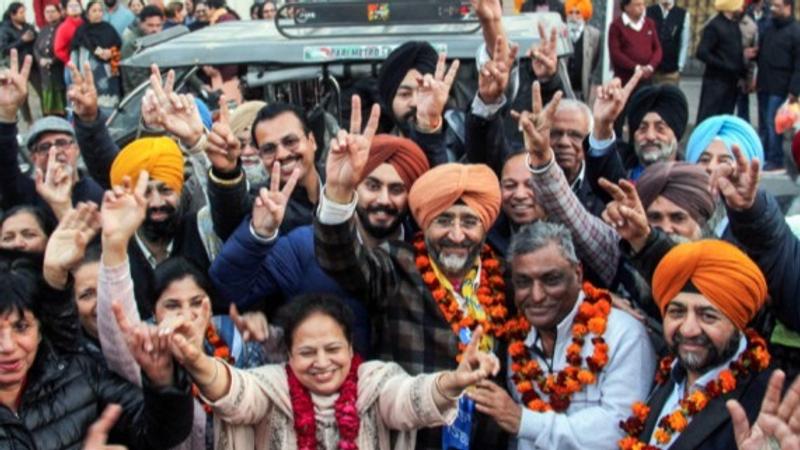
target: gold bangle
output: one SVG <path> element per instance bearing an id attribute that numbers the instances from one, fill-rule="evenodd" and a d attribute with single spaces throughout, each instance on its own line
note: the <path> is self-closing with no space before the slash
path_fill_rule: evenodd
<path id="1" fill-rule="evenodd" d="M 214 175 L 212 167 L 209 171 L 209 179 L 216 184 L 226 187 L 230 187 L 238 185 L 241 182 L 244 175 L 243 171 L 239 170 L 239 175 L 233 179 L 222 179 Z"/>

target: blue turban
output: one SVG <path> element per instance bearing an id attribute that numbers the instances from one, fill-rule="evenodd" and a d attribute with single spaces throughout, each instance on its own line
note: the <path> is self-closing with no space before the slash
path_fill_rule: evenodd
<path id="1" fill-rule="evenodd" d="M 704 152 L 714 139 L 720 139 L 730 152 L 733 144 L 737 144 L 748 162 L 755 158 L 764 161 L 764 152 L 760 138 L 752 126 L 741 118 L 731 115 L 718 115 L 706 119 L 693 130 L 686 147 L 685 161 L 696 164 Z"/>

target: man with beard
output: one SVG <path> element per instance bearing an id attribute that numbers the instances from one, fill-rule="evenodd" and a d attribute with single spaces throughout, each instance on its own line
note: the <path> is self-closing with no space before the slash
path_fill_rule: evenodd
<path id="1" fill-rule="evenodd" d="M 768 291 L 762 272 L 746 255 L 732 245 L 721 241 L 705 240 L 680 245 L 671 250 L 659 263 L 653 279 L 653 295 L 663 316 L 664 335 L 672 355 L 660 363 L 656 381 L 658 386 L 645 405 L 639 404 L 633 406 L 634 415 L 621 425 L 629 435 L 620 444 L 620 448 L 633 448 L 639 442 L 664 448 L 707 450 L 737 447 L 732 424 L 724 404 L 728 399 L 736 399 L 743 407 L 750 422 L 755 420 L 770 377 L 769 358 L 764 340 L 751 330 L 744 331 L 764 303 Z"/>
<path id="2" fill-rule="evenodd" d="M 259 111 L 264 108 L 267 104 L 261 101 L 249 101 L 241 104 L 231 113 L 230 122 L 231 131 L 239 142 L 241 150 L 241 163 L 247 180 L 251 188 L 264 186 L 269 180 L 269 175 L 264 165 L 261 160 L 258 149 L 253 140 L 252 135 L 252 125 Z"/>
<path id="3" fill-rule="evenodd" d="M 20 69 L 16 50 L 11 50 L 10 68 L 6 73 L 6 82 L 2 86 L 0 98 L 0 163 L 4 174 L 0 179 L 0 194 L 2 198 L 0 205 L 4 209 L 23 204 L 31 204 L 42 208 L 56 218 L 60 218 L 76 203 L 90 201 L 100 204 L 104 191 L 93 178 L 78 173 L 77 164 L 80 151 L 76 142 L 75 131 L 70 123 L 59 117 L 49 116 L 37 120 L 28 132 L 25 143 L 36 172 L 35 180 L 21 172 L 18 159 L 19 151 L 17 136 L 17 112 L 26 100 L 28 84 L 27 80 L 31 67 L 31 56 L 26 57 Z"/>
<path id="4" fill-rule="evenodd" d="M 567 68 L 571 86 L 577 99 L 589 102 L 593 95 L 593 91 L 598 75 L 597 71 L 600 63 L 600 50 L 601 46 L 600 31 L 588 23 L 592 16 L 593 10 L 591 0 L 566 0 L 564 4 L 564 10 L 566 14 L 567 30 L 573 45 L 573 54 L 567 60 Z"/>
<path id="5" fill-rule="evenodd" d="M 511 333 L 509 347 L 510 361 L 508 375 L 510 395 L 502 388 L 489 381 L 479 383 L 476 389 L 467 394 L 477 402 L 477 409 L 490 415 L 517 440 L 514 449 L 578 449 L 613 450 L 622 434 L 617 425 L 635 401 L 645 397 L 650 389 L 656 358 L 643 325 L 624 311 L 612 307 L 609 294 L 583 282 L 582 270 L 569 231 L 561 225 L 541 222 L 524 227 L 514 236 L 510 249 L 513 285 L 516 305 L 526 323 Z M 578 386 L 567 394 L 542 381 L 546 376 L 565 386 Z M 530 363 L 538 364 L 541 375 L 524 373 Z M 586 324 L 600 319 L 604 325 L 598 329 L 590 325 L 592 335 L 585 331 Z"/>
<path id="6" fill-rule="evenodd" d="M 800 280 L 795 275 L 800 268 L 800 243 L 786 223 L 776 200 L 765 191 L 758 188 L 760 169 L 758 160 L 748 162 L 737 146 L 732 147 L 735 164 L 721 164 L 715 169 L 708 184 L 698 181 L 693 182 L 698 190 L 707 185 L 723 199 L 730 225 L 724 239 L 734 243 L 752 258 L 766 277 L 771 299 L 770 310 L 789 330 L 800 330 L 800 312 L 795 301 L 800 292 Z M 619 186 L 605 184 L 615 199 L 604 214 L 610 223 L 630 246 L 633 252 L 633 261 L 646 280 L 651 280 L 655 269 L 664 256 L 675 244 L 669 237 L 648 225 L 645 211 L 634 187 L 624 180 Z M 792 375 L 797 373 L 797 365 L 790 362 L 797 359 L 797 351 L 774 344 L 770 348 L 776 352 L 776 364 Z M 681 239 L 694 239 L 692 235 L 686 233 L 681 235 Z M 688 211 L 691 203 L 681 199 Z"/>
<path id="7" fill-rule="evenodd" d="M 353 311 L 355 316 L 354 343 L 357 352 L 368 357 L 374 353 L 370 344 L 371 325 L 369 313 L 364 304 L 346 292 L 341 286 L 321 269 L 315 258 L 313 228 L 309 225 L 299 227 L 285 234 L 275 232 L 280 223 L 283 210 L 271 217 L 272 213 L 261 204 L 265 195 L 278 198 L 276 205 L 285 208 L 286 196 L 277 196 L 278 184 L 273 182 L 269 192 L 262 190 L 250 216 L 246 218 L 225 244 L 219 256 L 212 265 L 209 274 L 223 300 L 235 304 L 241 309 L 251 308 L 267 299 L 266 310 L 268 317 L 287 301 L 299 295 L 312 292 L 330 292 L 343 299 Z M 410 239 L 414 234 L 403 225 L 408 209 L 408 191 L 418 177 L 429 169 L 427 160 L 421 149 L 409 139 L 378 134 L 373 140 L 364 170 L 365 176 L 358 186 L 357 221 L 359 239 L 368 248 L 373 248 L 391 241 Z M 290 186 L 280 191 L 290 196 Z"/>
<path id="8" fill-rule="evenodd" d="M 105 10 L 103 20 L 112 25 L 121 38 L 126 30 L 134 21 L 136 17 L 127 7 L 118 0 L 104 0 Z"/>
<path id="9" fill-rule="evenodd" d="M 746 76 L 746 62 L 756 56 L 751 48 L 746 53 L 742 43 L 742 35 L 739 22 L 743 13 L 743 0 L 715 0 L 714 6 L 719 13 L 704 26 L 703 33 L 696 50 L 696 57 L 705 63 L 699 107 L 695 124 L 700 123 L 707 118 L 716 115 L 734 113 L 739 91 L 739 81 Z"/>
<path id="10" fill-rule="evenodd" d="M 596 120 L 594 129 L 590 139 L 593 143 L 587 164 L 591 167 L 595 161 L 606 156 L 608 152 L 615 151 L 620 153 L 622 161 L 615 158 L 617 167 L 608 169 L 608 173 L 620 173 L 635 181 L 647 166 L 662 161 L 674 161 L 677 156 L 678 145 L 688 124 L 688 103 L 682 91 L 677 86 L 663 85 L 646 86 L 636 91 L 633 95 L 628 106 L 628 123 L 633 142 L 633 152 L 623 143 L 616 140 L 617 136 L 609 119 L 615 120 L 623 109 L 617 108 L 604 115 L 603 120 Z M 611 88 L 612 93 L 619 88 Z"/>
<path id="11" fill-rule="evenodd" d="M 484 241 L 500 210 L 500 192 L 497 178 L 490 168 L 484 165 L 443 164 L 428 171 L 413 183 L 408 198 L 410 209 L 422 232 L 413 238 L 412 245 L 392 240 L 385 246 L 368 248 L 359 240 L 355 210 L 360 196 L 357 190 L 370 149 L 371 133 L 377 126 L 377 117 L 372 116 L 366 134 L 360 134 L 361 120 L 352 120 L 350 133 L 342 132 L 332 143 L 326 164 L 326 181 L 314 226 L 315 252 L 319 265 L 351 295 L 361 300 L 373 313 L 376 324 L 377 350 L 379 359 L 395 361 L 410 374 L 455 367 L 462 345 L 479 323 L 488 331 L 481 346 L 484 351 L 498 350 L 496 341 L 507 314 L 501 263 Z M 498 427 L 485 416 L 474 412 L 474 404 L 463 398 L 459 403 L 459 416 L 451 427 L 419 431 L 416 449 L 463 448 L 502 448 L 506 445 Z"/>
<path id="12" fill-rule="evenodd" d="M 654 21 L 658 32 L 659 41 L 662 49 L 662 59 L 655 72 L 654 83 L 667 83 L 678 85 L 680 80 L 680 73 L 683 69 L 686 60 L 690 38 L 690 15 L 685 9 L 675 5 L 675 0 L 661 0 L 656 4 L 647 7 L 646 13 L 647 17 Z"/>

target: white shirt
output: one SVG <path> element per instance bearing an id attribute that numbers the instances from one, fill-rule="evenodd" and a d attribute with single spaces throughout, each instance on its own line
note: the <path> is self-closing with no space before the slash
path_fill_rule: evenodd
<path id="1" fill-rule="evenodd" d="M 159 263 L 156 257 L 150 250 L 144 242 L 139 236 L 138 233 L 134 233 L 134 238 L 137 244 L 151 267 L 151 268 L 155 270 Z M 168 243 L 166 250 L 167 255 L 171 256 L 173 248 L 174 243 L 174 239 Z"/>
<path id="2" fill-rule="evenodd" d="M 641 31 L 644 25 L 646 16 L 645 14 L 642 14 L 639 20 L 635 22 L 627 15 L 624 11 L 621 16 L 623 25 L 627 26 L 633 29 L 638 32 Z"/>
<path id="3" fill-rule="evenodd" d="M 738 350 L 735 355 L 722 364 L 707 372 L 697 379 L 693 384 L 690 391 L 703 390 L 708 383 L 718 377 L 723 370 L 727 369 L 730 363 L 739 357 L 741 353 L 745 351 L 747 346 L 747 342 L 746 338 L 743 334 L 740 338 Z M 678 408 L 681 399 L 684 398 L 686 377 L 684 374 L 681 380 L 677 382 L 673 391 L 664 404 L 658 416 L 659 420 L 665 415 L 674 411 Z M 672 438 L 669 443 L 665 445 L 659 444 L 655 441 L 655 428 L 648 444 L 653 445 L 658 445 L 662 448 L 669 448 L 681 434 L 679 433 L 673 433 Z M 677 360 L 672 364 L 673 376 L 674 376 Z M 691 421 L 693 416 L 687 416 L 687 426 Z"/>
<path id="4" fill-rule="evenodd" d="M 650 390 L 656 365 L 656 357 L 644 326 L 630 315 L 616 308 L 612 308 L 604 338 L 609 347 L 609 361 L 605 368 L 598 374 L 596 383 L 585 387 L 573 395 L 570 405 L 565 413 L 546 412 L 541 414 L 524 407 L 516 445 L 512 443 L 510 448 L 519 450 L 548 449 L 617 450 L 617 441 L 625 436 L 618 424 L 629 416 L 632 404 L 637 401 L 644 401 Z M 572 341 L 571 327 L 585 293 L 581 292 L 574 308 L 558 325 L 553 357 L 547 362 L 535 352 L 531 352 L 544 371 L 548 369 L 548 364 L 552 364 L 552 371 L 558 371 L 567 367 L 566 350 Z M 590 333 L 582 350 L 582 357 L 590 356 L 594 350 L 590 339 L 594 336 Z M 538 339 L 538 332 L 533 328 L 524 343 L 530 348 Z M 520 396 L 510 380 L 510 388 L 516 401 L 520 403 Z"/>

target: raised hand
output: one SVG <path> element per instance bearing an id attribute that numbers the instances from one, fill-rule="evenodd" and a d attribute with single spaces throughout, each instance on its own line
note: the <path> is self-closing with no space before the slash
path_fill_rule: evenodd
<path id="1" fill-rule="evenodd" d="M 752 208 L 755 201 L 761 174 L 759 159 L 753 158 L 749 163 L 738 146 L 734 144 L 731 149 L 736 161 L 736 167 L 729 164 L 719 164 L 711 175 L 710 180 L 710 187 L 712 194 L 721 194 L 728 208 L 738 212 Z"/>
<path id="2" fill-rule="evenodd" d="M 485 21 L 502 20 L 502 6 L 499 0 L 471 0 L 470 2 L 473 10 L 481 21 Z"/>
<path id="3" fill-rule="evenodd" d="M 106 191 L 103 200 L 101 212 L 103 246 L 104 254 L 109 246 L 126 248 L 130 239 L 145 220 L 147 206 L 145 196 L 150 175 L 145 171 L 141 171 L 136 184 L 134 187 L 129 177 L 124 177 L 122 185 L 114 186 L 112 190 Z"/>
<path id="4" fill-rule="evenodd" d="M 442 115 L 445 107 L 460 64 L 458 60 L 453 61 L 449 69 L 445 72 L 446 64 L 446 55 L 440 53 L 434 75 L 428 74 L 417 78 L 418 89 L 417 92 L 417 107 L 416 118 L 417 124 L 423 131 L 432 131 L 439 128 L 443 119 Z"/>
<path id="5" fill-rule="evenodd" d="M 483 331 L 481 326 L 474 330 L 472 338 L 463 353 L 461 362 L 455 371 L 447 372 L 442 375 L 439 380 L 439 387 L 446 396 L 451 397 L 455 397 L 461 394 L 466 388 L 497 374 L 500 368 L 500 363 L 496 356 L 491 353 L 483 352 L 479 350 L 479 344 L 483 336 Z"/>
<path id="6" fill-rule="evenodd" d="M 46 174 L 37 168 L 35 172 L 35 187 L 37 192 L 51 208 L 58 219 L 60 220 L 72 206 L 72 201 L 71 197 L 73 188 L 77 180 L 75 169 L 66 164 L 60 163 L 56 160 L 56 156 L 57 152 L 55 148 L 51 148 L 49 152 Z"/>
<path id="7" fill-rule="evenodd" d="M 517 56 L 518 48 L 516 44 L 509 46 L 504 36 L 497 36 L 492 55 L 492 59 L 484 64 L 479 73 L 479 87 L 478 92 L 482 101 L 487 104 L 493 104 L 502 96 L 508 85 L 511 71 Z"/>
<path id="8" fill-rule="evenodd" d="M 267 318 L 262 312 L 249 312 L 240 314 L 236 305 L 232 303 L 229 309 L 229 315 L 232 320 L 241 334 L 244 341 L 265 342 L 269 337 L 269 330 Z"/>
<path id="9" fill-rule="evenodd" d="M 218 121 L 213 124 L 212 129 L 208 136 L 208 142 L 206 148 L 206 153 L 214 169 L 220 173 L 229 174 L 234 172 L 237 168 L 240 155 L 242 151 L 240 143 L 231 130 L 230 125 L 230 114 L 226 98 L 223 94 L 219 99 L 220 109 L 220 113 Z"/>
<path id="10" fill-rule="evenodd" d="M 97 119 L 98 113 L 98 98 L 92 71 L 88 62 L 84 63 L 83 68 L 83 75 L 78 69 L 73 62 L 69 62 L 67 66 L 71 73 L 72 79 L 72 84 L 69 88 L 67 94 L 67 98 L 72 104 L 74 112 L 79 119 L 84 122 L 92 122 Z"/>
<path id="11" fill-rule="evenodd" d="M 528 54 L 532 62 L 532 68 L 537 79 L 544 81 L 549 80 L 556 75 L 558 58 L 557 51 L 557 30 L 555 26 L 550 30 L 549 37 L 545 31 L 543 24 L 539 22 L 538 28 L 540 39 L 539 44 L 532 47 Z"/>
<path id="12" fill-rule="evenodd" d="M 631 94 L 635 89 L 642 77 L 644 72 L 641 67 L 637 67 L 636 71 L 629 81 L 622 87 L 621 82 L 617 77 L 607 84 L 598 88 L 593 110 L 595 138 L 599 139 L 607 139 L 612 136 L 614 123 L 622 112 Z"/>
<path id="13" fill-rule="evenodd" d="M 121 406 L 116 404 L 109 404 L 104 410 L 101 416 L 90 426 L 83 444 L 83 450 L 125 450 L 126 447 L 118 445 L 107 445 L 108 436 L 114 425 L 118 419 L 122 411 Z"/>
<path id="14" fill-rule="evenodd" d="M 0 72 L 0 120 L 7 122 L 16 122 L 18 108 L 27 100 L 27 83 L 31 68 L 32 62 L 32 58 L 29 54 L 25 57 L 21 69 L 19 66 L 18 57 L 18 53 L 16 49 L 11 49 L 9 57 L 9 68 Z"/>
<path id="15" fill-rule="evenodd" d="M 263 187 L 259 190 L 258 195 L 254 200 L 252 214 L 251 225 L 253 229 L 260 237 L 267 238 L 274 236 L 281 224 L 284 218 L 286 208 L 299 177 L 299 169 L 296 167 L 282 189 L 280 187 L 280 181 L 281 175 L 280 166 L 280 162 L 276 161 L 273 165 L 272 172 L 270 179 L 270 188 Z"/>
<path id="16" fill-rule="evenodd" d="M 620 180 L 618 186 L 604 178 L 599 178 L 599 185 L 614 199 L 606 207 L 602 214 L 603 220 L 617 231 L 619 235 L 629 243 L 635 252 L 640 251 L 644 246 L 651 231 L 643 205 L 633 184 L 626 180 Z"/>
<path id="17" fill-rule="evenodd" d="M 121 333 L 133 357 L 150 380 L 156 386 L 169 386 L 173 384 L 173 357 L 169 346 L 172 330 L 141 322 L 136 325 L 130 323 L 118 302 L 114 301 L 112 305 L 112 309 Z"/>
<path id="18" fill-rule="evenodd" d="M 350 133 L 340 130 L 336 138 L 332 139 L 326 163 L 326 179 L 325 196 L 336 203 L 350 203 L 354 191 L 360 181 L 362 172 L 368 158 L 372 139 L 376 133 L 378 127 L 380 115 L 380 108 L 378 104 L 373 105 L 366 127 L 361 131 L 362 118 L 361 113 L 361 98 L 355 94 L 351 100 L 351 108 Z"/>
<path id="19" fill-rule="evenodd" d="M 729 400 L 726 404 L 732 421 L 736 443 L 739 450 L 758 450 L 776 448 L 783 450 L 800 450 L 800 376 L 795 380 L 781 400 L 781 392 L 785 377 L 784 371 L 776 370 L 771 376 L 760 411 L 755 423 L 751 427 L 744 409 L 737 400 Z"/>
<path id="20" fill-rule="evenodd" d="M 87 246 L 100 229 L 100 220 L 96 204 L 91 203 L 78 203 L 77 208 L 68 210 L 50 237 L 44 255 L 43 273 L 46 280 L 52 287 L 61 288 L 65 286 L 67 281 L 69 272 L 82 260 Z"/>
<path id="21" fill-rule="evenodd" d="M 550 129 L 556 111 L 562 97 L 562 91 L 557 92 L 546 106 L 542 107 L 541 89 L 539 81 L 534 81 L 532 89 L 532 112 L 525 111 L 521 113 L 511 110 L 511 115 L 517 122 L 524 136 L 525 148 L 529 153 L 531 165 L 540 166 L 548 163 L 552 158 L 552 150 L 550 146 Z"/>
<path id="22" fill-rule="evenodd" d="M 151 67 L 150 86 L 142 100 L 142 116 L 146 126 L 163 129 L 179 138 L 186 145 L 193 145 L 199 140 L 204 132 L 204 127 L 193 96 L 188 94 L 178 94 L 173 90 L 175 75 L 172 69 L 167 74 L 166 81 L 162 81 L 161 74 L 157 65 L 153 64 Z"/>

